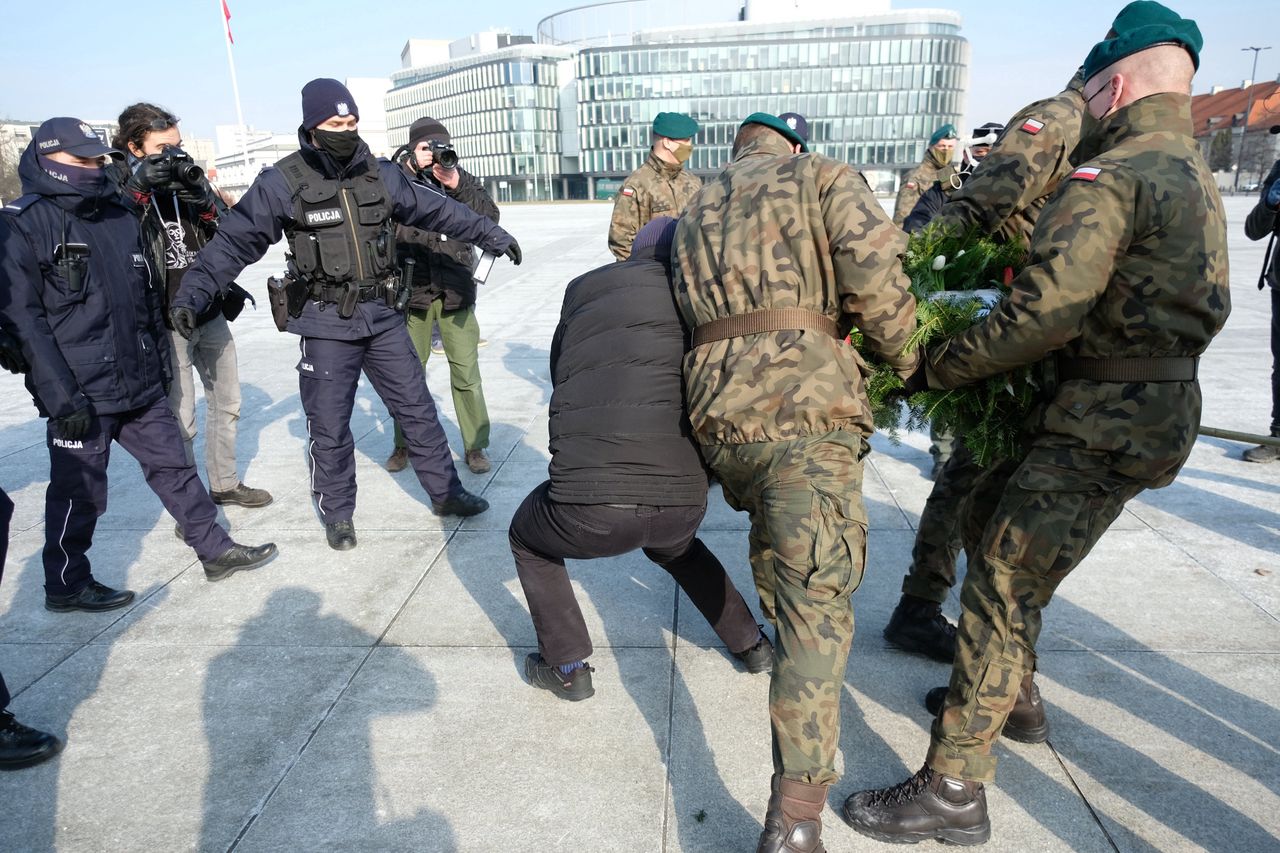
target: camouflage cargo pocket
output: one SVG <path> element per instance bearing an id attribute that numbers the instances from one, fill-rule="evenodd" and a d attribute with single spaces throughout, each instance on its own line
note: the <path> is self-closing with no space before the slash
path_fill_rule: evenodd
<path id="1" fill-rule="evenodd" d="M 806 594 L 810 599 L 824 601 L 850 596 L 861 583 L 865 562 L 867 537 L 865 516 L 859 499 L 813 486 L 813 518 L 815 525 L 812 556 L 812 570 L 806 581 Z"/>
<path id="2" fill-rule="evenodd" d="M 1000 660 L 991 660 L 987 665 L 978 684 L 972 706 L 968 708 L 958 707 L 954 710 L 967 714 L 963 728 L 965 734 L 989 742 L 996 737 L 1015 704 L 1022 676 L 1016 673 L 1012 666 Z"/>

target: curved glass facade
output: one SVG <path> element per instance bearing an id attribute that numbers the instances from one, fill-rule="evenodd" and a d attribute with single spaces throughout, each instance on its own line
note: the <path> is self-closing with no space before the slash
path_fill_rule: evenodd
<path id="1" fill-rule="evenodd" d="M 514 200 L 548 196 L 542 184 L 561 171 L 560 92 L 559 67 L 572 53 L 521 45 L 437 66 L 407 69 L 392 75 L 392 87 L 385 99 L 389 144 L 395 148 L 407 142 L 409 126 L 418 119 L 429 115 L 441 121 L 448 129 L 466 171 L 484 179 L 493 197 Z"/>
<path id="2" fill-rule="evenodd" d="M 922 159 L 927 138 L 941 123 L 958 123 L 963 113 L 969 51 L 954 14 L 933 12 L 929 20 L 914 12 L 907 21 L 884 15 L 869 21 L 830 21 L 760 27 L 745 24 L 642 33 L 628 46 L 582 49 L 577 58 L 578 120 L 582 172 L 594 176 L 623 176 L 639 166 L 647 155 L 652 117 L 661 110 L 691 114 L 701 123 L 691 167 L 703 175 L 717 172 L 728 163 L 731 143 L 740 121 L 752 112 L 799 112 L 810 122 L 810 149 L 869 171 L 893 172 L 912 167 Z"/>

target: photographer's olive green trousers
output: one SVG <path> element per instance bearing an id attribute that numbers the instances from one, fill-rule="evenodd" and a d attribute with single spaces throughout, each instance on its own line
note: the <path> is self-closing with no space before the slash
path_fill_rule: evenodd
<path id="1" fill-rule="evenodd" d="M 473 307 L 444 312 L 442 300 L 436 300 L 428 310 L 409 309 L 406 313 L 408 332 L 424 369 L 431 355 L 432 326 L 438 321 L 445 353 L 449 366 L 452 397 L 465 451 L 488 448 L 490 438 L 490 422 L 484 398 L 478 361 L 479 328 Z M 398 449 L 406 446 L 399 424 L 395 428 L 395 445 Z"/>

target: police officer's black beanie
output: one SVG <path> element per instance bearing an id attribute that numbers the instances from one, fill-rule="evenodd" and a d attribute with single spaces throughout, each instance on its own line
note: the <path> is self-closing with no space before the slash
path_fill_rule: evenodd
<path id="1" fill-rule="evenodd" d="M 304 85 L 302 92 L 303 129 L 312 130 L 323 122 L 335 116 L 352 116 L 359 120 L 358 106 L 347 87 L 337 80 L 329 78 L 317 78 Z"/>
<path id="2" fill-rule="evenodd" d="M 442 123 L 432 117 L 424 117 L 412 123 L 409 132 L 408 146 L 412 149 L 421 141 L 429 139 L 437 139 L 446 143 L 450 142 L 450 135 Z"/>

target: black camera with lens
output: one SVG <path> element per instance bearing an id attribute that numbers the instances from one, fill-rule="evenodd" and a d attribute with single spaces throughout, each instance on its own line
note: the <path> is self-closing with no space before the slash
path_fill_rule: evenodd
<path id="1" fill-rule="evenodd" d="M 192 157 L 181 149 L 175 146 L 168 146 L 158 156 L 161 162 L 169 163 L 171 173 L 171 180 L 164 190 L 198 189 L 202 187 L 205 174 L 203 169 L 195 163 Z"/>
<path id="2" fill-rule="evenodd" d="M 456 152 L 451 144 L 438 140 L 431 140 L 429 144 L 431 152 L 433 156 L 433 162 L 440 165 L 443 169 L 451 170 L 457 168 L 459 161 L 459 156 Z"/>

